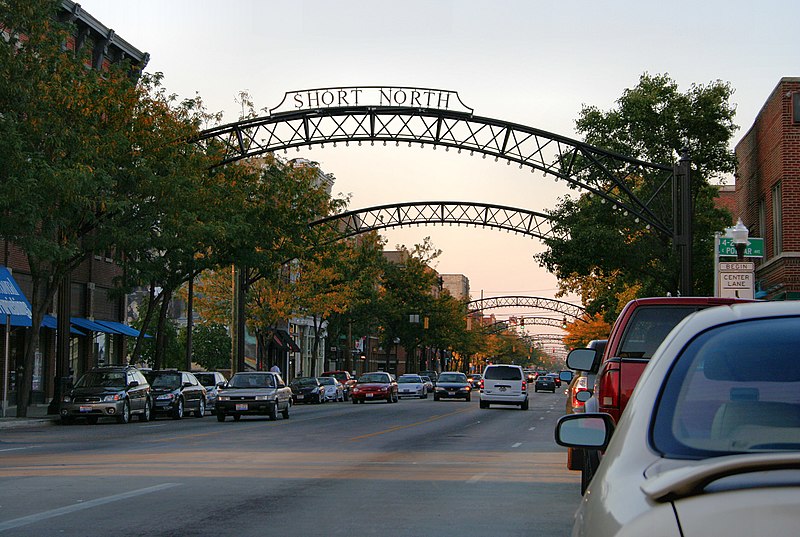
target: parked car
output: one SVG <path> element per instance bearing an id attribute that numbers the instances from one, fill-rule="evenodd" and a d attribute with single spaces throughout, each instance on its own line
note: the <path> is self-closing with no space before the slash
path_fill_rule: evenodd
<path id="1" fill-rule="evenodd" d="M 151 419 L 152 408 L 151 388 L 147 380 L 138 369 L 132 366 L 110 366 L 94 368 L 82 375 L 71 390 L 62 397 L 59 411 L 62 424 L 70 424 L 77 418 L 85 418 L 89 424 L 97 424 L 99 417 L 113 417 L 119 423 L 128 423 L 133 415 L 137 415 L 140 421 L 147 421 Z"/>
<path id="2" fill-rule="evenodd" d="M 228 381 L 222 373 L 214 371 L 215 372 L 195 372 L 193 373 L 198 380 L 206 389 L 206 409 L 213 413 L 215 409 L 217 394 L 220 388 L 220 386 L 225 384 Z"/>
<path id="3" fill-rule="evenodd" d="M 521 365 L 492 364 L 485 367 L 483 374 L 483 386 L 480 392 L 480 408 L 485 409 L 489 408 L 490 404 L 517 405 L 523 410 L 528 410 L 529 404 L 526 380 Z"/>
<path id="4" fill-rule="evenodd" d="M 748 537 L 765 531 L 771 535 L 792 535 L 800 524 L 798 468 L 800 464 L 800 360 L 796 359 L 800 343 L 800 302 L 789 301 L 741 304 L 705 309 L 683 319 L 654 353 L 615 429 L 615 419 L 607 413 L 582 413 L 561 417 L 556 428 L 556 441 L 562 446 L 605 451 L 577 511 L 572 535 L 597 537 L 657 534 L 664 537 L 687 537 L 721 535 L 729 537 Z M 590 364 L 594 353 L 581 349 L 570 362 Z"/>
<path id="5" fill-rule="evenodd" d="M 154 403 L 153 410 L 156 416 L 164 414 L 168 415 L 174 419 L 182 419 L 185 413 L 190 412 L 200 419 L 204 416 L 206 408 L 206 390 L 192 373 L 174 370 L 157 370 L 150 373 L 150 381 Z"/>
<path id="6" fill-rule="evenodd" d="M 398 392 L 398 385 L 395 379 L 390 373 L 384 372 L 369 372 L 361 375 L 358 379 L 351 396 L 353 403 L 364 403 L 365 401 L 384 400 L 390 403 L 395 403 L 399 401 Z"/>
<path id="7" fill-rule="evenodd" d="M 434 393 L 434 402 L 444 398 L 462 398 L 468 402 L 471 400 L 471 393 L 472 389 L 466 375 L 460 372 L 442 372 L 439 376 L 437 384 Z"/>
<path id="8" fill-rule="evenodd" d="M 593 356 L 590 367 L 598 367 L 590 371 L 597 373 L 592 395 L 586 404 L 586 412 L 608 412 L 616 421 L 620 418 L 646 365 L 667 334 L 683 319 L 693 312 L 715 306 L 751 302 L 747 300 L 732 298 L 687 297 L 652 297 L 632 300 L 626 304 L 612 327 L 607 343 L 601 358 L 597 358 L 598 350 L 592 350 Z M 587 452 L 581 471 L 583 483 L 588 483 L 599 460 L 599 454 L 596 450 Z M 569 356 L 566 363 L 570 369 L 579 370 L 571 364 Z"/>
<path id="9" fill-rule="evenodd" d="M 423 375 L 419 375 L 422 380 L 424 384 L 426 389 L 426 393 L 432 393 L 434 388 L 434 386 L 433 382 L 430 377 Z"/>
<path id="10" fill-rule="evenodd" d="M 350 374 L 350 372 L 343 370 L 336 370 L 332 371 L 327 371 L 322 373 L 321 377 L 326 377 L 331 376 L 336 378 L 342 385 L 344 389 L 344 395 L 345 401 L 349 399 L 352 389 L 356 382 L 356 378 Z"/>
<path id="11" fill-rule="evenodd" d="M 216 414 L 218 421 L 223 422 L 227 416 L 231 415 L 236 422 L 244 415 L 267 415 L 270 420 L 276 420 L 279 412 L 288 420 L 292 401 L 292 391 L 284 382 L 280 374 L 273 372 L 240 372 L 233 375 L 224 388 L 218 392 Z"/>
<path id="12" fill-rule="evenodd" d="M 290 388 L 292 392 L 292 398 L 295 403 L 315 403 L 319 404 L 325 402 L 325 387 L 321 384 L 320 379 L 313 377 L 299 377 L 294 379 L 290 383 Z"/>
<path id="13" fill-rule="evenodd" d="M 323 399 L 326 401 L 334 401 L 332 402 L 344 401 L 344 389 L 341 383 L 334 377 L 319 377 L 317 379 L 323 390 Z"/>
<path id="14" fill-rule="evenodd" d="M 555 394 L 556 386 L 553 378 L 549 375 L 542 375 L 537 378 L 534 383 L 534 392 L 545 391 L 549 391 Z"/>
<path id="15" fill-rule="evenodd" d="M 398 397 L 408 397 L 427 398 L 427 390 L 424 382 L 420 375 L 414 374 L 404 374 L 397 378 L 398 388 Z"/>

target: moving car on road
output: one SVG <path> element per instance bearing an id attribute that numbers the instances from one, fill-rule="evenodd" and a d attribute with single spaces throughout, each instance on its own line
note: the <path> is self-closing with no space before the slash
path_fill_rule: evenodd
<path id="1" fill-rule="evenodd" d="M 741 537 L 767 532 L 771 535 L 795 535 L 800 524 L 798 469 L 800 462 L 800 304 L 795 301 L 739 304 L 709 308 L 687 317 L 672 330 L 652 356 L 615 430 L 614 417 L 602 412 L 572 414 L 561 418 L 556 428 L 556 442 L 568 447 L 605 451 L 576 515 L 573 536 L 658 535 L 662 537 L 716 536 Z M 587 369 L 594 357 L 594 352 L 580 348 L 570 362 L 585 360 Z"/>
<path id="2" fill-rule="evenodd" d="M 271 420 L 276 420 L 280 411 L 284 419 L 288 419 L 292 400 L 292 391 L 285 383 L 280 375 L 274 372 L 239 372 L 234 375 L 218 395 L 216 413 L 218 421 L 223 422 L 227 416 L 231 415 L 236 422 L 244 415 L 266 415 Z"/>
<path id="3" fill-rule="evenodd" d="M 344 398 L 346 402 L 349 399 L 352 389 L 356 382 L 356 379 L 348 371 L 342 370 L 335 370 L 333 371 L 326 371 L 321 374 L 322 377 L 327 377 L 331 376 L 336 378 L 342 385 L 344 389 Z"/>
<path id="4" fill-rule="evenodd" d="M 325 402 L 325 387 L 321 384 L 319 379 L 315 377 L 299 377 L 294 379 L 290 383 L 290 388 L 292 392 L 292 398 L 295 403 L 315 403 L 319 404 Z"/>
<path id="5" fill-rule="evenodd" d="M 416 374 L 404 374 L 397 379 L 398 387 L 398 397 L 408 397 L 427 398 L 427 390 L 424 382 L 420 376 Z"/>
<path id="6" fill-rule="evenodd" d="M 323 391 L 323 397 L 324 401 L 334 401 L 332 402 L 344 401 L 344 389 L 341 383 L 334 377 L 318 377 L 317 379 L 321 386 Z"/>
<path id="7" fill-rule="evenodd" d="M 460 372 L 442 372 L 439 376 L 437 384 L 434 393 L 434 400 L 437 401 L 443 398 L 462 398 L 468 402 L 471 400 L 471 386 L 465 374 Z"/>
<path id="8" fill-rule="evenodd" d="M 487 409 L 490 404 L 517 405 L 523 410 L 527 410 L 529 406 L 527 383 L 522 367 L 518 365 L 498 364 L 490 364 L 483 371 L 483 387 L 480 392 L 480 408 Z"/>
<path id="9" fill-rule="evenodd" d="M 352 394 L 352 400 L 354 404 L 359 403 L 364 403 L 365 401 L 384 400 L 390 403 L 395 403 L 399 401 L 398 392 L 398 385 L 392 374 L 385 372 L 371 372 L 363 374 L 359 377 Z"/>
<path id="10" fill-rule="evenodd" d="M 534 392 L 545 391 L 549 391 L 555 394 L 556 386 L 553 378 L 549 375 L 542 375 L 537 378 L 534 383 Z"/>

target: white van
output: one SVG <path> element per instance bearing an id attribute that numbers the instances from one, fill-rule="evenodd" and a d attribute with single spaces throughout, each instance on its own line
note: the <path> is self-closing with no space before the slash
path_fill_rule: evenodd
<path id="1" fill-rule="evenodd" d="M 504 364 L 492 364 L 485 368 L 483 374 L 483 386 L 480 392 L 480 408 L 485 409 L 491 404 L 519 405 L 522 410 L 527 410 L 529 406 L 526 377 L 521 366 Z"/>

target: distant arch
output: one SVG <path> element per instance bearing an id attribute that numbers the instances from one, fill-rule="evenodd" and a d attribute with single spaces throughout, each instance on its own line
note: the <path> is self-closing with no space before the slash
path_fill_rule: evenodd
<path id="1" fill-rule="evenodd" d="M 559 300 L 540 297 L 524 296 L 499 296 L 474 300 L 467 303 L 467 307 L 470 312 L 477 312 L 495 308 L 516 307 L 520 307 L 549 310 L 565 315 L 577 320 L 582 318 L 586 311 L 583 307 Z"/>

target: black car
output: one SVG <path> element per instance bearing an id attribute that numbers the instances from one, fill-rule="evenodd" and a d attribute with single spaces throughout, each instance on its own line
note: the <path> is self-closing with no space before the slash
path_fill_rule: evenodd
<path id="1" fill-rule="evenodd" d="M 293 379 L 290 383 L 290 387 L 292 391 L 292 398 L 295 403 L 325 403 L 325 388 L 316 377 L 300 377 Z"/>
<path id="2" fill-rule="evenodd" d="M 434 402 L 444 398 L 462 398 L 466 401 L 471 401 L 471 385 L 464 373 L 456 372 L 442 372 L 439 376 L 434 391 Z"/>
<path id="3" fill-rule="evenodd" d="M 167 415 L 175 419 L 182 419 L 186 413 L 192 412 L 195 417 L 200 418 L 204 416 L 206 408 L 206 390 L 194 375 L 190 372 L 171 370 L 158 370 L 149 373 L 154 403 L 154 412 L 158 415 Z"/>
<path id="4" fill-rule="evenodd" d="M 77 418 L 85 418 L 89 424 L 96 424 L 100 417 L 114 417 L 118 423 L 128 423 L 133 415 L 137 415 L 141 421 L 149 421 L 154 402 L 151 397 L 151 388 L 147 380 L 138 369 L 132 366 L 111 366 L 94 368 L 83 375 L 69 392 L 65 393 L 60 403 L 60 416 L 63 424 L 70 424 Z"/>
<path id="5" fill-rule="evenodd" d="M 553 377 L 546 375 L 540 375 L 536 380 L 534 386 L 534 391 L 537 392 L 541 390 L 545 391 L 549 391 L 555 394 L 556 386 L 555 381 Z"/>

